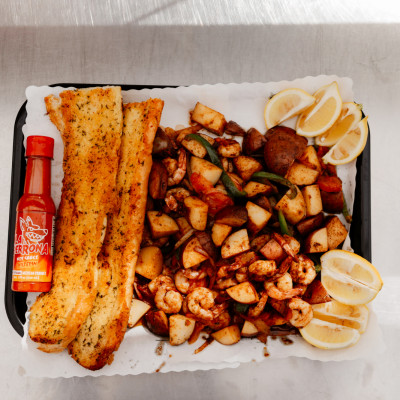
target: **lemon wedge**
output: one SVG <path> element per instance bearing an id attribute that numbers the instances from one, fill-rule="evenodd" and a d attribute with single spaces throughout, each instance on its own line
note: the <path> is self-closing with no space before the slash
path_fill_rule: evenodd
<path id="1" fill-rule="evenodd" d="M 325 163 L 329 163 L 335 165 L 340 165 L 345 164 L 353 160 L 359 156 L 364 149 L 367 142 L 368 134 L 368 125 L 367 121 L 368 117 L 364 117 L 357 125 L 356 128 L 348 132 L 329 150 L 327 154 L 322 158 Z"/>
<path id="2" fill-rule="evenodd" d="M 312 345 L 322 349 L 337 349 L 351 346 L 358 342 L 360 338 L 360 334 L 358 330 L 349 327 L 315 318 L 313 318 L 307 326 L 299 330 L 303 338 Z"/>
<path id="3" fill-rule="evenodd" d="M 342 304 L 335 300 L 331 300 L 330 302 L 312 305 L 313 313 L 314 318 L 344 326 L 351 328 L 356 329 L 361 333 L 365 332 L 369 316 L 369 311 L 366 305 L 348 305 Z"/>
<path id="4" fill-rule="evenodd" d="M 347 102 L 343 103 L 341 112 L 339 117 L 331 128 L 327 130 L 324 134 L 316 137 L 315 142 L 317 145 L 330 147 L 337 143 L 346 133 L 356 128 L 356 125 L 361 121 L 362 115 L 360 106 L 353 102 Z"/>
<path id="5" fill-rule="evenodd" d="M 264 110 L 264 117 L 267 130 L 299 114 L 309 107 L 315 102 L 315 98 L 303 90 L 294 88 L 292 89 L 286 89 L 281 91 L 269 99 Z"/>
<path id="6" fill-rule="evenodd" d="M 360 305 L 365 304 L 374 299 L 383 286 L 383 283 L 379 273 L 373 265 L 363 258 L 353 253 L 342 250 L 330 250 L 321 257 L 321 282 L 331 297 L 343 304 L 352 305 Z"/>
<path id="7" fill-rule="evenodd" d="M 316 102 L 307 109 L 301 114 L 299 115 L 296 126 L 296 130 L 297 134 L 307 137 L 314 137 L 322 134 L 332 127 L 340 115 L 342 108 L 342 101 L 336 81 L 331 84 L 324 86 L 312 95 L 316 98 Z"/>

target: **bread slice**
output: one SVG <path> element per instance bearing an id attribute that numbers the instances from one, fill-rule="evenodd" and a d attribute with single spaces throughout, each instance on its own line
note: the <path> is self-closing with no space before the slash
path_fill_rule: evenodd
<path id="1" fill-rule="evenodd" d="M 47 352 L 59 352 L 66 348 L 76 335 L 92 309 L 97 292 L 98 256 L 102 246 L 107 216 L 115 205 L 115 191 L 123 122 L 121 88 L 117 87 L 93 88 L 61 92 L 59 99 L 52 95 L 44 99 L 50 118 L 60 131 L 64 145 L 64 156 L 63 165 L 64 175 L 61 200 L 57 215 L 52 287 L 50 291 L 39 296 L 31 308 L 30 313 L 29 334 L 32 340 L 39 343 L 38 349 Z"/>
<path id="2" fill-rule="evenodd" d="M 74 359 L 84 367 L 93 370 L 97 370 L 112 362 L 114 357 L 113 352 L 117 350 L 123 339 L 127 327 L 133 292 L 133 284 L 135 267 L 141 243 L 146 205 L 148 181 L 152 163 L 151 155 L 153 142 L 159 123 L 163 106 L 163 101 L 156 99 L 151 99 L 145 102 L 128 104 L 124 106 L 124 124 L 121 148 L 121 156 L 117 180 L 117 192 L 119 196 L 119 203 L 115 212 L 111 214 L 108 222 L 105 240 L 99 260 L 101 264 L 97 296 L 92 310 L 75 339 L 69 344 L 69 352 Z"/>

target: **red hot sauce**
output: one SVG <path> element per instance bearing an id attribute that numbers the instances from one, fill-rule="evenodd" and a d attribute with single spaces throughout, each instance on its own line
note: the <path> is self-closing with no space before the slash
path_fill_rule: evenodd
<path id="1" fill-rule="evenodd" d="M 53 256 L 53 249 L 54 227 L 56 209 L 51 196 L 51 160 L 53 156 L 54 141 L 51 137 L 37 136 L 29 136 L 27 140 L 26 156 L 27 160 L 24 193 L 18 203 L 14 247 L 14 257 L 12 283 L 12 290 L 20 292 L 48 292 L 51 287 Z"/>

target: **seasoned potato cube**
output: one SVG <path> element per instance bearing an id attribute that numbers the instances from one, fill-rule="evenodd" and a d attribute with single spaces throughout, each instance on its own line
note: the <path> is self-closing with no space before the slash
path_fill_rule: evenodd
<path id="1" fill-rule="evenodd" d="M 129 328 L 133 328 L 142 317 L 150 310 L 151 306 L 144 302 L 140 300 L 136 299 L 132 299 L 129 316 L 128 327 Z"/>
<path id="2" fill-rule="evenodd" d="M 228 206 L 217 212 L 214 219 L 216 223 L 228 225 L 234 227 L 239 227 L 246 223 L 248 219 L 248 213 L 246 207 L 237 205 Z"/>
<path id="3" fill-rule="evenodd" d="M 181 254 L 181 262 L 184 268 L 190 268 L 198 265 L 202 262 L 208 259 L 206 256 L 196 251 L 196 248 L 202 248 L 202 247 L 199 241 L 195 236 L 185 244 Z"/>
<path id="4" fill-rule="evenodd" d="M 226 121 L 224 115 L 198 102 L 195 107 L 191 114 L 191 120 L 198 123 L 211 132 L 221 136 L 224 132 L 225 127 L 227 122 Z"/>
<path id="5" fill-rule="evenodd" d="M 262 170 L 263 169 L 262 164 L 255 159 L 251 157 L 247 156 L 238 156 L 233 159 L 233 162 L 236 169 L 239 175 L 243 180 L 248 181 L 254 173 Z"/>
<path id="6" fill-rule="evenodd" d="M 148 329 L 153 333 L 160 336 L 168 336 L 169 334 L 168 322 L 168 318 L 165 312 L 160 310 L 150 310 L 144 315 L 144 320 Z"/>
<path id="7" fill-rule="evenodd" d="M 206 140 L 213 146 L 215 142 L 215 139 L 210 136 L 206 134 L 200 133 L 200 136 Z"/>
<path id="8" fill-rule="evenodd" d="M 305 243 L 304 249 L 305 253 L 315 253 L 324 252 L 328 251 L 328 241 L 327 230 L 326 228 L 322 228 L 312 233 L 306 238 Z"/>
<path id="9" fill-rule="evenodd" d="M 244 130 L 239 124 L 234 121 L 229 121 L 226 126 L 225 129 L 225 134 L 235 136 L 244 136 L 246 132 Z"/>
<path id="10" fill-rule="evenodd" d="M 273 260 L 280 261 L 284 258 L 286 253 L 285 253 L 283 249 L 280 245 L 275 239 L 271 239 L 260 249 L 260 253 L 266 258 L 269 260 Z"/>
<path id="11" fill-rule="evenodd" d="M 193 173 L 197 173 L 201 175 L 214 185 L 218 182 L 222 173 L 222 169 L 218 167 L 212 163 L 208 161 L 198 157 L 192 156 L 190 162 L 190 166 Z"/>
<path id="12" fill-rule="evenodd" d="M 211 334 L 212 337 L 220 343 L 224 345 L 232 345 L 240 341 L 241 338 L 240 331 L 237 325 L 232 325 Z"/>
<path id="13" fill-rule="evenodd" d="M 316 182 L 319 175 L 319 171 L 308 167 L 296 161 L 291 165 L 286 175 L 286 179 L 287 179 L 291 182 L 296 185 L 310 185 Z"/>
<path id="14" fill-rule="evenodd" d="M 327 230 L 328 240 L 328 246 L 329 250 L 337 248 L 346 238 L 348 233 L 346 228 L 337 216 L 332 216 L 334 217 L 329 218 L 325 226 Z"/>
<path id="15" fill-rule="evenodd" d="M 243 189 L 246 193 L 248 198 L 252 198 L 257 196 L 261 194 L 265 195 L 269 195 L 273 190 L 274 189 L 270 186 L 262 183 L 251 181 L 249 181 Z"/>
<path id="16" fill-rule="evenodd" d="M 289 191 L 287 192 L 275 206 L 275 210 L 281 210 L 285 217 L 287 221 L 291 224 L 295 224 L 301 221 L 306 215 L 306 207 L 305 202 L 303 196 L 298 188 L 296 186 L 297 194 L 294 199 L 290 199 L 287 195 Z"/>
<path id="17" fill-rule="evenodd" d="M 214 243 L 217 247 L 221 246 L 232 230 L 232 227 L 228 225 L 219 223 L 214 223 L 213 227 L 212 228 L 212 239 Z"/>
<path id="18" fill-rule="evenodd" d="M 186 138 L 182 140 L 181 145 L 184 147 L 193 155 L 200 158 L 204 158 L 207 154 L 207 151 L 204 146 L 195 140 L 193 139 L 186 139 Z"/>
<path id="19" fill-rule="evenodd" d="M 205 230 L 207 223 L 208 205 L 198 198 L 194 196 L 189 196 L 184 199 L 184 206 L 186 210 L 186 215 L 189 222 L 194 229 L 199 230 Z"/>
<path id="20" fill-rule="evenodd" d="M 303 220 L 296 225 L 296 227 L 299 233 L 303 236 L 304 236 L 319 228 L 323 225 L 324 219 L 324 215 L 322 211 L 321 213 Z"/>
<path id="21" fill-rule="evenodd" d="M 265 136 L 261 134 L 258 130 L 254 128 L 250 128 L 244 137 L 243 142 L 243 150 L 244 154 L 252 156 L 255 153 L 262 153 L 263 148 L 266 142 Z"/>
<path id="22" fill-rule="evenodd" d="M 218 146 L 217 151 L 220 156 L 228 158 L 233 158 L 239 156 L 241 153 L 241 145 L 236 141 L 235 140 L 223 139 L 223 142 Z"/>
<path id="23" fill-rule="evenodd" d="M 174 135 L 176 137 L 176 141 L 179 143 L 183 142 L 182 141 L 187 135 L 197 133 L 201 128 L 202 130 L 202 126 L 198 124 L 196 124 L 191 126 L 190 126 L 176 131 Z M 167 129 L 166 132 L 167 134 Z"/>
<path id="24" fill-rule="evenodd" d="M 185 217 L 180 217 L 176 219 L 176 222 L 179 228 L 179 232 L 174 236 L 179 240 L 181 238 L 188 232 L 192 229 L 192 227 L 189 223 Z"/>
<path id="25" fill-rule="evenodd" d="M 169 338 L 170 344 L 175 346 L 184 343 L 192 334 L 194 330 L 195 326 L 195 320 L 184 316 L 179 314 L 174 314 L 169 317 Z"/>
<path id="26" fill-rule="evenodd" d="M 244 252 L 250 249 L 248 234 L 246 229 L 242 229 L 236 232 L 235 232 L 228 237 L 223 244 L 221 250 L 221 254 L 222 258 L 229 258 L 235 256 Z"/>
<path id="27" fill-rule="evenodd" d="M 247 226 L 250 232 L 255 233 L 259 232 L 268 222 L 272 215 L 271 213 L 255 204 L 249 201 L 246 205 L 246 207 L 248 214 L 248 221 Z"/>
<path id="28" fill-rule="evenodd" d="M 150 228 L 151 233 L 153 238 L 156 239 L 163 237 L 169 236 L 178 232 L 179 232 L 179 228 L 175 220 L 166 214 L 155 211 L 148 211 L 147 216 Z"/>
<path id="29" fill-rule="evenodd" d="M 231 298 L 240 303 L 247 304 L 253 304 L 259 301 L 259 297 L 255 288 L 250 282 L 247 281 L 231 287 L 225 290 Z"/>
<path id="30" fill-rule="evenodd" d="M 323 209 L 321 197 L 320 190 L 318 185 L 311 185 L 303 188 L 302 192 L 306 206 L 306 216 L 308 217 L 316 215 L 320 213 Z"/>
<path id="31" fill-rule="evenodd" d="M 316 151 L 314 147 L 310 145 L 309 147 L 308 145 L 302 155 L 298 158 L 298 161 L 309 168 L 314 169 L 320 172 L 321 172 L 321 165 Z"/>
<path id="32" fill-rule="evenodd" d="M 258 332 L 258 330 L 256 326 L 252 323 L 249 321 L 245 321 L 243 327 L 242 326 L 241 336 L 249 338 L 249 337 L 253 337 L 257 336 Z"/>
<path id="33" fill-rule="evenodd" d="M 162 271 L 163 267 L 163 256 L 161 251 L 157 246 L 152 246 L 141 248 L 136 265 L 135 271 L 140 275 L 148 279 L 153 279 L 160 275 Z"/>

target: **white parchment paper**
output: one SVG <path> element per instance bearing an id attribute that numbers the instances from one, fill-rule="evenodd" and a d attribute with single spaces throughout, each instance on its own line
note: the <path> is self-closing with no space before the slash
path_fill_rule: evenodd
<path id="1" fill-rule="evenodd" d="M 201 340 L 193 345 L 184 344 L 175 348 L 149 333 L 141 326 L 128 331 L 112 364 L 96 372 L 88 371 L 76 363 L 66 351 L 56 354 L 45 354 L 38 350 L 27 334 L 28 321 L 25 325 L 25 332 L 22 342 L 21 364 L 29 376 L 42 377 L 57 377 L 113 375 L 117 374 L 122 375 L 146 373 L 191 370 L 204 370 L 236 367 L 245 362 L 258 362 L 266 360 L 272 363 L 273 359 L 293 356 L 325 361 L 335 361 L 350 360 L 371 357 L 371 347 L 375 355 L 383 351 L 385 347 L 375 313 L 371 309 L 368 328 L 356 345 L 350 348 L 339 350 L 320 350 L 308 344 L 300 337 L 292 337 L 293 345 L 285 345 L 279 340 L 269 340 L 267 345 L 268 357 L 265 356 L 265 346 L 256 339 L 244 340 L 233 346 L 224 346 L 214 342 L 199 354 L 193 355 L 194 350 L 202 344 Z M 351 79 L 334 76 L 317 76 L 288 81 L 265 83 L 222 84 L 158 89 L 131 90 L 122 92 L 124 103 L 141 101 L 157 97 L 165 101 L 161 122 L 164 127 L 188 126 L 189 112 L 198 101 L 224 114 L 227 120 L 234 120 L 246 130 L 253 126 L 261 132 L 265 131 L 263 113 L 267 98 L 285 88 L 301 88 L 312 94 L 322 86 L 337 81 L 343 101 L 353 101 L 352 83 Z M 25 138 L 30 135 L 48 135 L 55 139 L 54 160 L 52 166 L 52 195 L 57 207 L 60 200 L 63 172 L 62 168 L 63 146 L 59 133 L 46 114 L 43 98 L 51 93 L 57 95 L 66 88 L 45 86 L 39 87 L 31 86 L 26 89 L 27 105 L 27 119 L 23 131 Z M 353 209 L 356 170 L 354 162 L 338 168 L 338 174 L 343 182 L 343 189 L 349 208 Z M 30 292 L 27 300 L 29 308 L 36 296 Z M 349 237 L 342 248 L 351 250 Z M 294 127 L 295 119 L 287 121 L 284 125 Z"/>

